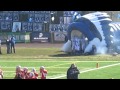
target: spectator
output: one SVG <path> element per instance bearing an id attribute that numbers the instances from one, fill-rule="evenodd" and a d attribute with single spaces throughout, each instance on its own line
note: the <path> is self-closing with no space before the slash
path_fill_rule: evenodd
<path id="1" fill-rule="evenodd" d="M 32 22 L 32 18 L 30 16 L 29 21 L 30 22 Z"/>
<path id="2" fill-rule="evenodd" d="M 12 52 L 12 48 L 15 54 L 15 39 L 14 34 L 11 39 L 11 54 Z"/>
<path id="3" fill-rule="evenodd" d="M 11 47 L 10 49 L 11 45 L 11 40 L 8 38 L 6 41 L 7 50 L 7 54 L 10 54 L 10 51 Z"/>
<path id="4" fill-rule="evenodd" d="M 43 65 L 42 67 L 41 65 L 40 70 L 41 79 L 46 79 L 46 76 L 48 72 L 47 71 Z"/>
<path id="5" fill-rule="evenodd" d="M 67 70 L 67 79 L 78 79 L 78 74 L 80 74 L 80 72 L 75 65 L 76 64 L 71 64 L 70 68 Z"/>
<path id="6" fill-rule="evenodd" d="M 1 39 L 0 42 L 0 54 L 2 54 L 1 47 Z"/>

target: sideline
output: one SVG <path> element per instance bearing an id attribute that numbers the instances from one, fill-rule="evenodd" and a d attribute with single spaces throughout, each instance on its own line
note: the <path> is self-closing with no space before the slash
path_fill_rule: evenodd
<path id="1" fill-rule="evenodd" d="M 88 70 L 82 71 L 79 73 L 83 73 L 91 71 L 100 69 L 109 67 L 113 66 L 120 65 L 120 63 L 116 63 L 118 64 L 115 64 L 104 66 L 97 68 L 90 69 Z M 64 75 L 56 77 L 52 78 L 48 78 L 51 79 L 58 79 L 66 76 L 67 75 Z"/>

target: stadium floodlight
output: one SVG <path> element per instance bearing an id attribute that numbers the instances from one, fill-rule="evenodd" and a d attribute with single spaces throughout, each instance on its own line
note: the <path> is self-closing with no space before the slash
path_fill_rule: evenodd
<path id="1" fill-rule="evenodd" d="M 51 20 L 54 21 L 55 19 L 55 17 L 52 17 Z"/>
<path id="2" fill-rule="evenodd" d="M 52 22 L 55 20 L 54 13 L 51 13 L 51 18 Z"/>

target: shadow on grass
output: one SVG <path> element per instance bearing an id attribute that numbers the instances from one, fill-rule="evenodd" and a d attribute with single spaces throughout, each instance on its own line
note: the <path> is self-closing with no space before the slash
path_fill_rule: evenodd
<path id="1" fill-rule="evenodd" d="M 93 56 L 89 54 L 77 54 L 77 55 L 69 53 L 65 53 L 62 51 L 57 51 L 55 52 L 60 54 L 50 55 L 48 56 L 53 57 L 66 57 L 79 56 Z"/>
<path id="2" fill-rule="evenodd" d="M 51 57 L 66 57 L 79 56 L 91 56 L 89 55 L 79 55 L 67 54 L 57 54 L 55 55 L 48 55 Z"/>
<path id="3" fill-rule="evenodd" d="M 55 55 L 48 55 L 51 57 L 68 57 L 73 56 L 75 55 L 65 54 L 57 54 Z"/>

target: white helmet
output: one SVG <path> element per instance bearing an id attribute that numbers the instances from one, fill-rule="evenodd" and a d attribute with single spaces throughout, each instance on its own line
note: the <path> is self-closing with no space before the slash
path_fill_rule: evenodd
<path id="1" fill-rule="evenodd" d="M 15 67 L 17 68 L 21 68 L 21 66 L 19 65 L 17 66 Z"/>
<path id="2" fill-rule="evenodd" d="M 32 72 L 30 72 L 29 76 L 32 77 L 34 76 L 34 73 Z"/>
<path id="3" fill-rule="evenodd" d="M 29 68 L 25 67 L 22 69 L 26 72 L 29 70 L 27 69 Z"/>
<path id="4" fill-rule="evenodd" d="M 44 69 L 46 67 L 42 66 L 41 65 L 40 69 Z"/>
<path id="5" fill-rule="evenodd" d="M 34 68 L 32 68 L 32 72 L 36 72 L 36 69 Z"/>

